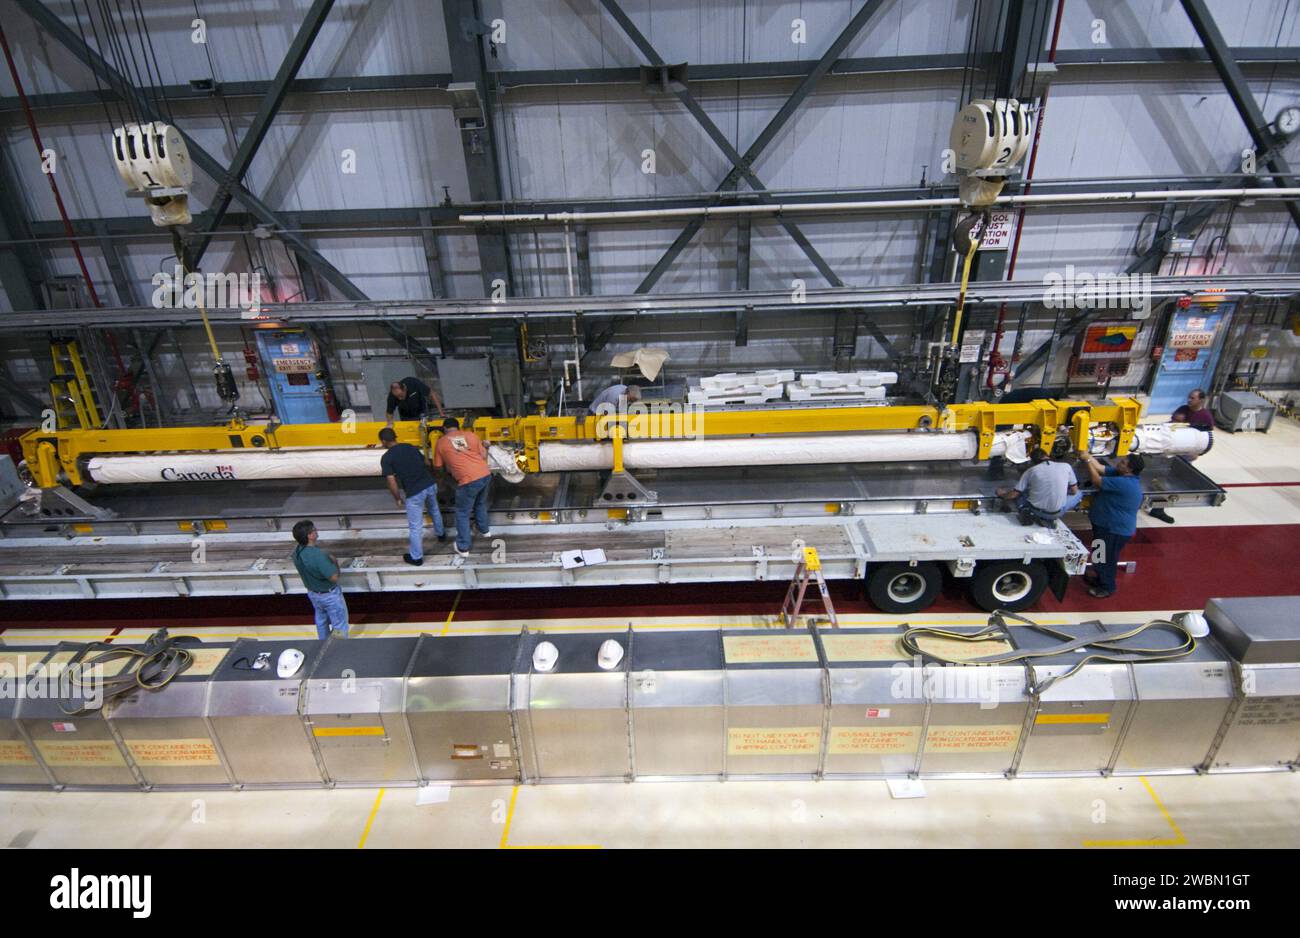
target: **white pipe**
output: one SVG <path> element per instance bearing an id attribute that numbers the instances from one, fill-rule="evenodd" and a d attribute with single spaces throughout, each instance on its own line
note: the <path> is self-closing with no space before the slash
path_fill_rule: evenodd
<path id="1" fill-rule="evenodd" d="M 372 476 L 379 482 L 382 449 L 304 449 L 269 451 L 237 451 L 94 457 L 87 464 L 88 475 L 96 482 L 109 484 L 208 481 L 244 481 L 317 477 L 357 477 Z"/>
<path id="2" fill-rule="evenodd" d="M 626 469 L 653 469 L 777 465 L 835 464 L 866 462 L 906 462 L 975 459 L 979 443 L 974 433 L 919 433 L 899 432 L 808 436 L 788 436 L 624 442 L 623 459 Z M 541 471 L 584 471 L 610 469 L 613 465 L 612 443 L 553 443 L 538 446 Z M 1009 434 L 999 434 L 994 441 L 992 455 L 1004 455 Z"/>
<path id="3" fill-rule="evenodd" d="M 869 433 L 640 441 L 630 440 L 624 444 L 624 464 L 627 469 L 694 468 L 763 465 L 820 465 L 850 463 L 953 461 L 977 458 L 977 439 L 975 433 L 909 432 Z M 246 481 L 305 478 L 374 477 L 379 482 L 382 450 L 377 448 L 238 451 L 92 457 L 86 471 L 94 482 L 108 484 L 209 481 Z M 1140 425 L 1135 431 L 1133 451 L 1147 455 L 1199 455 L 1209 448 L 1212 435 L 1184 424 Z M 545 443 L 538 448 L 542 472 L 608 470 L 613 466 L 612 443 Z M 1023 458 L 1023 430 L 996 434 L 990 455 L 1006 455 L 1015 462 Z"/>
<path id="4" fill-rule="evenodd" d="M 534 223 L 609 222 L 634 220 L 798 213 L 833 213 L 875 211 L 903 211 L 962 206 L 962 201 L 955 197 L 940 198 L 834 202 L 781 203 L 611 211 L 503 214 L 462 214 L 458 220 L 465 224 Z M 1287 200 L 1300 198 L 1300 188 L 1265 188 L 1261 187 L 1175 190 L 1132 190 L 1084 193 L 1026 194 L 1000 196 L 994 204 L 1000 206 L 1017 206 L 1047 204 L 1083 204 L 1123 202 L 1185 201 L 1201 199 L 1232 199 Z"/>

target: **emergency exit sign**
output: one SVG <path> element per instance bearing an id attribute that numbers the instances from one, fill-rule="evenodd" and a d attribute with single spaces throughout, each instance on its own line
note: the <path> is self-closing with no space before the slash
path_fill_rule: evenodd
<path id="1" fill-rule="evenodd" d="M 990 220 L 979 248 L 981 250 L 1008 250 L 1011 244 L 1015 228 L 1014 217 L 1015 213 L 1011 211 L 995 211 L 990 214 Z"/>

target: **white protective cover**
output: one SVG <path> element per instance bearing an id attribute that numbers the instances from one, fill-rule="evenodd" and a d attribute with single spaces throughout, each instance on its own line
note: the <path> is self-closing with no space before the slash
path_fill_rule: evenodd
<path id="1" fill-rule="evenodd" d="M 906 462 L 974 459 L 978 450 L 975 433 L 925 433 L 898 432 L 885 433 L 655 441 L 627 441 L 623 447 L 625 468 L 630 469 L 715 467 L 763 465 L 802 465 L 868 462 Z M 612 443 L 572 444 L 543 442 L 539 448 L 541 471 L 574 471 L 612 469 Z M 991 455 L 1004 455 L 1011 432 L 996 436 Z"/>
<path id="2" fill-rule="evenodd" d="M 1208 432 L 1180 423 L 1140 425 L 1135 429 L 1132 450 L 1143 455 L 1200 455 L 1207 451 L 1211 445 L 1212 435 Z"/>
<path id="3" fill-rule="evenodd" d="M 377 447 L 364 449 L 287 449 L 275 451 L 260 450 L 94 457 L 87 464 L 88 473 L 95 482 L 111 484 L 206 481 L 243 481 L 322 477 L 345 477 L 380 476 L 380 461 L 383 450 Z"/>

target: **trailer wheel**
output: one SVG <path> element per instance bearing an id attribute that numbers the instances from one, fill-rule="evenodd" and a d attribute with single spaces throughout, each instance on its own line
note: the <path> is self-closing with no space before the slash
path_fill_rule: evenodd
<path id="1" fill-rule="evenodd" d="M 1048 585 L 1047 572 L 1041 562 L 1034 561 L 1027 564 L 1014 561 L 999 561 L 982 564 L 977 568 L 970 587 L 972 599 L 977 606 L 989 612 L 999 609 L 1016 611 L 1026 608 L 1036 602 Z"/>
<path id="2" fill-rule="evenodd" d="M 866 587 L 871 602 L 881 611 L 889 613 L 909 613 L 923 610 L 933 603 L 942 585 L 940 569 L 934 563 L 919 563 L 914 566 L 901 562 L 876 565 L 867 576 Z"/>

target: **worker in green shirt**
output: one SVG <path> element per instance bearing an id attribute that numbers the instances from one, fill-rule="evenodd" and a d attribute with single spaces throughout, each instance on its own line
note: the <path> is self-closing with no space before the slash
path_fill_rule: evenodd
<path id="1" fill-rule="evenodd" d="M 312 520 L 302 520 L 295 524 L 292 533 L 297 545 L 293 554 L 294 564 L 308 591 L 308 596 L 315 612 L 315 621 L 318 637 L 324 641 L 332 630 L 342 638 L 348 638 L 348 609 L 341 589 L 338 584 L 340 569 L 334 558 L 316 545 L 318 534 Z"/>

